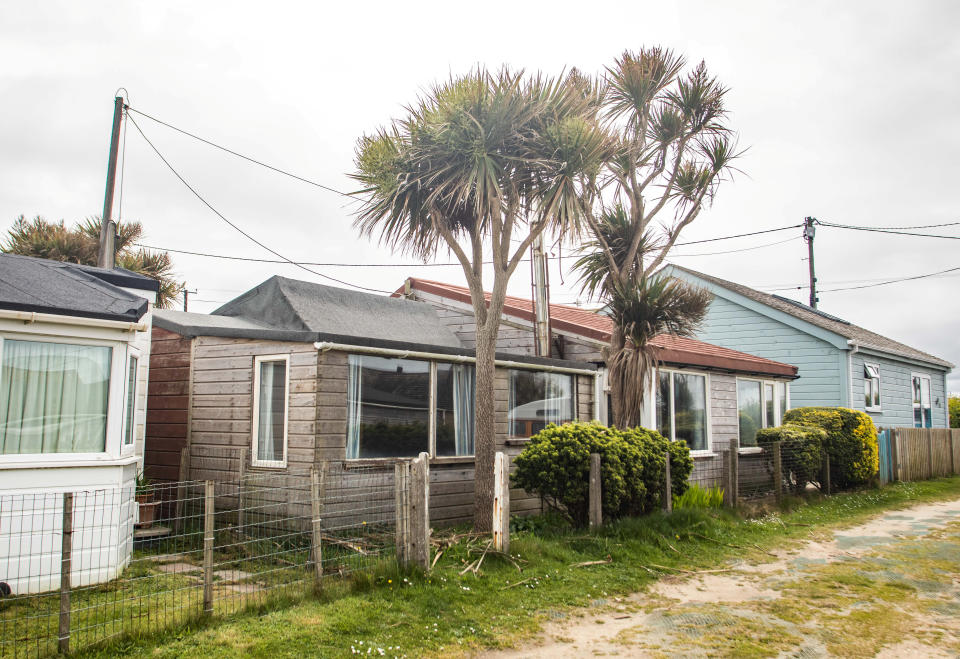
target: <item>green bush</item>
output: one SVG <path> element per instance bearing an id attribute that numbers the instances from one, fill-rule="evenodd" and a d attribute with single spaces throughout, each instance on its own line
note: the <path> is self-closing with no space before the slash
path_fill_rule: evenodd
<path id="1" fill-rule="evenodd" d="M 827 432 L 817 426 L 787 423 L 778 427 L 760 429 L 757 433 L 757 445 L 766 448 L 778 441 L 781 443 L 781 464 L 783 480 L 797 493 L 801 493 L 809 482 L 819 482 L 822 462 L 822 446 L 827 436 Z"/>
<path id="2" fill-rule="evenodd" d="M 724 490 L 721 488 L 704 488 L 696 484 L 689 487 L 682 495 L 673 495 L 673 509 L 714 508 L 722 508 L 724 500 Z"/>
<path id="3" fill-rule="evenodd" d="M 951 396 L 949 399 L 949 410 L 950 428 L 960 428 L 960 396 Z"/>
<path id="4" fill-rule="evenodd" d="M 784 416 L 784 422 L 819 427 L 827 433 L 822 445 L 830 458 L 830 474 L 832 487 L 842 489 L 867 483 L 878 473 L 879 459 L 876 428 L 871 418 L 866 413 L 846 408 L 812 407 L 790 409 Z"/>
<path id="5" fill-rule="evenodd" d="M 665 451 L 670 451 L 674 491 L 684 492 L 693 463 L 684 442 L 670 442 L 655 431 L 637 428 L 624 431 L 604 426 L 596 422 L 586 423 L 575 422 L 558 426 L 551 424 L 533 437 L 525 448 L 515 459 L 516 470 L 512 477 L 513 485 L 542 496 L 551 504 L 567 513 L 574 524 L 584 525 L 588 522 L 590 453 L 598 453 L 601 457 L 601 488 L 602 511 L 605 518 L 610 519 L 647 512 L 661 505 L 665 470 Z"/>

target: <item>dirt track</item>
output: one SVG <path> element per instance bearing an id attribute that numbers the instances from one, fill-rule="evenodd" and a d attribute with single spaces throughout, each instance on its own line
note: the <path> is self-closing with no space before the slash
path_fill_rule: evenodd
<path id="1" fill-rule="evenodd" d="M 522 648 L 483 655 L 489 657 L 677 656 L 763 656 L 948 657 L 960 654 L 960 499 L 885 513 L 863 524 L 834 532 L 812 532 L 810 540 L 793 548 L 775 552 L 776 558 L 766 562 L 732 564 L 729 568 L 681 577 L 665 577 L 645 591 L 548 624 L 536 642 Z"/>

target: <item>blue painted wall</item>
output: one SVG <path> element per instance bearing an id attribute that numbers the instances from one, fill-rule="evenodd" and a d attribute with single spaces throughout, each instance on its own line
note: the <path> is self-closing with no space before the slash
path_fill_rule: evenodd
<path id="1" fill-rule="evenodd" d="M 912 394 L 912 374 L 929 375 L 931 383 L 932 427 L 948 427 L 948 415 L 946 391 L 946 372 L 900 361 L 871 351 L 864 350 L 851 354 L 851 378 L 853 390 L 853 409 L 865 410 L 864 387 L 864 362 L 878 365 L 880 374 L 881 412 L 868 412 L 877 426 L 890 427 L 910 427 L 914 425 Z"/>

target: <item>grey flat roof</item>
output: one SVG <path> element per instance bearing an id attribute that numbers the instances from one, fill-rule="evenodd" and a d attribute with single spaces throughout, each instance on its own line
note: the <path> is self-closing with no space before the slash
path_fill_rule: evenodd
<path id="1" fill-rule="evenodd" d="M 138 280 L 156 281 L 125 270 L 115 273 L 103 269 L 63 262 L 4 253 L 0 253 L 0 309 L 133 322 L 139 321 L 148 309 L 148 300 L 120 288 L 129 284 L 116 284 L 108 280 L 125 281 L 130 274 Z M 142 284 L 133 288 L 145 288 Z"/>

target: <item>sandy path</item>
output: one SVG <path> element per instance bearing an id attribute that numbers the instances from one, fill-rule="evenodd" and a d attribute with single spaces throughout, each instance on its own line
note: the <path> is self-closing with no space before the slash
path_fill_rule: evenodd
<path id="1" fill-rule="evenodd" d="M 644 592 L 603 603 L 576 615 L 549 622 L 535 642 L 517 649 L 487 653 L 483 657 L 576 657 L 606 655 L 633 656 L 735 656 L 760 647 L 772 656 L 814 657 L 841 654 L 868 656 L 899 657 L 957 656 L 960 637 L 960 499 L 887 512 L 860 525 L 832 532 L 812 531 L 813 539 L 798 547 L 775 551 L 776 559 L 765 562 L 732 564 L 728 570 L 683 577 L 664 577 Z M 795 597 L 809 583 L 811 591 L 827 589 L 819 608 L 810 610 L 808 599 Z M 881 630 L 880 613 L 890 610 L 898 612 L 889 630 Z M 852 591 L 832 594 L 835 580 L 845 579 L 856 585 Z M 859 623 L 854 631 L 852 620 L 865 613 L 868 624 Z M 862 645 L 857 637 L 846 634 L 875 635 Z M 870 632 L 871 611 L 877 612 L 875 628 Z M 882 590 L 892 584 L 903 590 L 903 602 L 899 591 Z M 865 569 L 872 579 L 856 580 Z M 880 589 L 876 600 L 867 587 Z M 847 608 L 834 608 L 840 601 Z"/>

